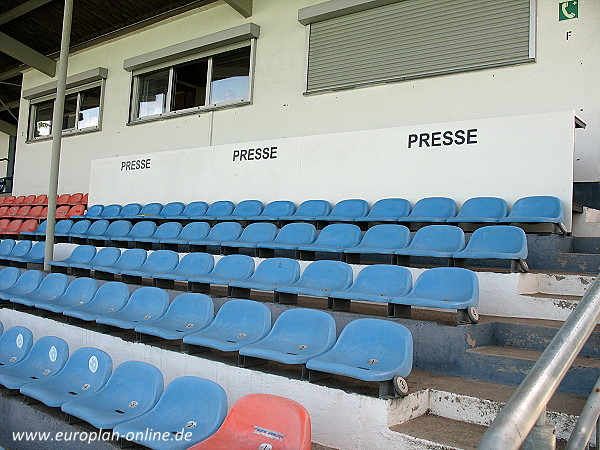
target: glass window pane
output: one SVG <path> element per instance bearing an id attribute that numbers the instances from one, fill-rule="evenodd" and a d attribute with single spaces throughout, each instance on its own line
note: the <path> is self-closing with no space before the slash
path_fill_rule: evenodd
<path id="1" fill-rule="evenodd" d="M 54 100 L 49 100 L 51 101 L 41 102 L 34 105 L 35 122 L 34 129 L 34 137 L 50 136 L 52 129 L 52 121 Z"/>
<path id="2" fill-rule="evenodd" d="M 98 127 L 99 123 L 99 118 L 101 94 L 101 88 L 99 85 L 98 87 L 86 90 L 80 93 L 80 111 L 78 119 L 78 129 L 81 129 L 94 127 Z"/>
<path id="3" fill-rule="evenodd" d="M 211 104 L 221 103 L 247 99 L 249 98 L 249 82 L 250 60 L 250 47 L 243 48 L 217 55 L 213 57 L 213 67 L 211 87 Z"/>
<path id="4" fill-rule="evenodd" d="M 178 66 L 174 68 L 175 86 L 175 90 L 173 98 L 173 105 L 172 110 L 175 111 L 205 105 L 206 101 L 207 72 L 208 64 L 208 60 L 202 60 Z"/>
<path id="5" fill-rule="evenodd" d="M 75 128 L 76 119 L 77 101 L 78 95 L 76 94 L 65 96 L 64 112 L 63 117 L 63 124 L 62 128 L 63 130 Z"/>
<path id="6" fill-rule="evenodd" d="M 166 111 L 166 99 L 168 90 L 169 72 L 169 68 L 139 76 L 139 82 L 138 117 L 142 117 L 154 115 L 162 113 Z"/>

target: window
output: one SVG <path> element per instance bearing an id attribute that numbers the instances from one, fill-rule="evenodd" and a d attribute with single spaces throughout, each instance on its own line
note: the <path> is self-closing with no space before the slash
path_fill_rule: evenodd
<path id="1" fill-rule="evenodd" d="M 250 99 L 251 46 L 244 47 L 189 61 L 152 71 L 139 74 L 134 74 L 131 121 L 144 120 L 167 116 L 173 116 L 179 113 L 194 113 L 202 109 L 211 109 L 240 104 L 247 104 Z"/>
<path id="2" fill-rule="evenodd" d="M 310 26 L 307 84 L 307 94 L 409 79 L 495 67 L 534 61 L 535 11 L 535 0 L 514 0 L 507 9 L 506 3 L 493 0 L 441 0 L 430 2 L 418 0 L 403 0 L 373 8 L 373 1 L 336 0 L 301 9 L 299 13 L 299 21 Z"/>
<path id="3" fill-rule="evenodd" d="M 62 124 L 63 134 L 100 130 L 100 114 L 102 98 L 102 84 L 90 87 L 76 92 L 67 91 L 65 102 Z M 31 122 L 29 140 L 48 138 L 52 133 L 52 125 L 54 103 L 55 99 L 41 99 L 32 101 L 31 105 L 30 124 Z"/>

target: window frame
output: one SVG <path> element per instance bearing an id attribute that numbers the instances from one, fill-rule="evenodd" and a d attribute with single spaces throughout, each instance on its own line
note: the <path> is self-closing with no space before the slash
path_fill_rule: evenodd
<path id="1" fill-rule="evenodd" d="M 75 121 L 75 128 L 62 129 L 62 136 L 65 137 L 74 135 L 87 134 L 87 133 L 101 131 L 103 118 L 105 89 L 105 78 L 100 80 L 71 88 L 65 91 L 65 98 L 70 95 L 77 94 L 76 118 L 78 118 L 81 110 L 81 97 L 84 92 L 88 90 L 100 87 L 100 97 L 98 119 L 98 125 L 90 127 L 78 128 L 79 119 Z M 27 143 L 43 141 L 52 139 L 52 130 L 50 135 L 46 136 L 35 136 L 37 109 L 36 105 L 52 100 L 56 101 L 56 93 L 48 95 L 42 96 L 29 100 L 29 124 L 27 134 Z M 54 127 L 54 122 L 51 126 Z"/>
<path id="2" fill-rule="evenodd" d="M 168 119 L 183 116 L 249 105 L 253 103 L 253 99 L 256 45 L 257 38 L 252 38 L 248 40 L 203 52 L 136 70 L 131 72 L 129 115 L 127 125 L 131 125 Z M 167 108 L 171 109 L 175 84 L 175 71 L 176 67 L 186 63 L 203 60 L 207 60 L 207 82 L 204 105 L 174 111 L 168 110 L 161 113 L 139 117 L 139 103 L 141 85 L 140 76 L 168 68 L 169 72 L 168 87 L 166 97 Z M 246 99 L 210 104 L 212 86 L 213 64 L 213 57 L 235 50 L 250 47 L 248 83 L 248 95 Z"/>

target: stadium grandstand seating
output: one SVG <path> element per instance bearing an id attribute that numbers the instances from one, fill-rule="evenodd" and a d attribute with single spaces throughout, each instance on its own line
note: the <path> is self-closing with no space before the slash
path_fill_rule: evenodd
<path id="1" fill-rule="evenodd" d="M 346 199 L 348 200 L 343 200 L 335 204 L 329 214 L 316 217 L 317 228 L 320 229 L 329 224 L 337 222 L 352 222 L 359 218 L 362 218 L 366 216 L 369 210 L 369 205 L 365 200 L 359 199 Z"/>
<path id="2" fill-rule="evenodd" d="M 214 269 L 214 259 L 212 255 L 205 253 L 190 253 L 183 256 L 179 261 L 176 267 L 171 271 L 152 274 L 153 282 L 154 286 L 173 289 L 175 281 L 186 281 L 195 276 L 206 276 Z"/>
<path id="3" fill-rule="evenodd" d="M 78 319 L 82 321 L 93 321 L 103 313 L 107 314 L 122 309 L 128 300 L 130 293 L 129 287 L 122 282 L 108 282 L 99 287 L 91 301 L 87 303 L 79 303 L 70 308 L 68 307 L 61 312 L 69 318 L 69 322 L 72 323 Z"/>
<path id="4" fill-rule="evenodd" d="M 0 368 L 6 367 L 10 367 L 22 361 L 28 354 L 33 344 L 33 335 L 30 330 L 24 327 L 16 326 L 4 330 L 0 338 Z"/>

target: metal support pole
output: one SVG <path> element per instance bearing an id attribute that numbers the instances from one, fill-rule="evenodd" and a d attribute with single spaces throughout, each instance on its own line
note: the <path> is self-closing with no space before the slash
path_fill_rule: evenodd
<path id="1" fill-rule="evenodd" d="M 578 450 L 585 447 L 589 442 L 593 432 L 598 423 L 600 410 L 600 379 L 599 377 L 584 406 L 577 422 L 566 445 L 565 450 Z M 596 442 L 597 442 L 599 438 L 597 429 Z"/>
<path id="2" fill-rule="evenodd" d="M 49 262 L 53 260 L 54 235 L 56 215 L 56 205 L 60 159 L 60 155 L 62 135 L 62 126 L 64 111 L 65 95 L 69 53 L 72 18 L 73 0 L 65 0 L 60 55 L 57 70 L 58 73 L 56 99 L 54 105 L 52 124 L 52 146 L 49 187 L 48 190 L 48 208 L 44 263 L 44 270 L 50 270 Z"/>
<path id="3" fill-rule="evenodd" d="M 523 450 L 554 450 L 556 446 L 556 431 L 554 425 L 549 425 L 546 420 L 546 408 L 544 408 L 537 420 L 536 423 L 527 436 L 523 444 Z"/>

